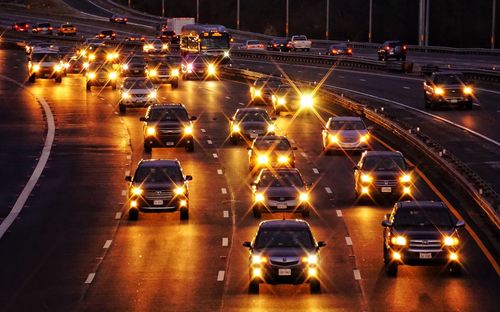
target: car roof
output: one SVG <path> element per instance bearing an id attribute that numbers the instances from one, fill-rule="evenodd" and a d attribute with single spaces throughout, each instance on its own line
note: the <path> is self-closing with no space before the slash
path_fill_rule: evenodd
<path id="1" fill-rule="evenodd" d="M 357 116 L 333 116 L 335 117 L 329 117 L 333 120 L 331 121 L 362 121 L 362 118 Z"/>
<path id="2" fill-rule="evenodd" d="M 403 157 L 403 155 L 401 152 L 397 151 L 365 151 L 364 153 L 366 157 L 381 156 L 396 156 Z"/>
<path id="3" fill-rule="evenodd" d="M 280 229 L 284 228 L 293 229 L 310 229 L 309 225 L 306 221 L 298 219 L 287 219 L 285 220 L 270 220 L 262 221 L 259 225 L 259 230 L 264 229 Z"/>
<path id="4" fill-rule="evenodd" d="M 178 160 L 176 159 L 141 159 L 137 167 L 178 167 L 180 164 Z"/>
<path id="5" fill-rule="evenodd" d="M 439 201 L 403 201 L 398 203 L 398 209 L 417 208 L 415 207 L 424 208 L 447 209 L 449 209 L 447 207 L 443 202 Z"/>

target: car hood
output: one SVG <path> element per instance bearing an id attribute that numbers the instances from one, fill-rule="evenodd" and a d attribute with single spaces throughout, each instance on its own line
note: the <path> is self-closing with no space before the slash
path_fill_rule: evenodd
<path id="1" fill-rule="evenodd" d="M 151 91 L 147 89 L 129 89 L 125 90 L 122 90 L 122 92 L 129 92 L 131 94 L 149 94 Z"/>
<path id="2" fill-rule="evenodd" d="M 398 235 L 403 235 L 410 239 L 416 239 L 441 240 L 444 235 L 450 235 L 454 233 L 455 229 L 453 228 L 438 228 L 430 226 L 418 227 L 420 226 L 410 227 L 403 227 L 393 226 L 393 234 Z"/>
<path id="3" fill-rule="evenodd" d="M 400 171 L 373 171 L 369 172 L 365 172 L 365 173 L 370 174 L 373 178 L 375 180 L 397 180 L 402 174 L 402 172 Z"/>
<path id="4" fill-rule="evenodd" d="M 191 124 L 188 122 L 170 121 L 160 121 L 158 122 L 152 122 L 148 125 L 154 125 L 160 128 L 175 129 L 185 128 L 183 127 L 188 126 Z"/>
<path id="5" fill-rule="evenodd" d="M 183 184 L 179 183 L 176 186 L 176 184 L 172 182 L 168 181 L 164 182 L 156 182 L 132 183 L 133 188 L 134 187 L 139 187 L 144 190 L 165 190 L 172 189 Z"/>
<path id="6" fill-rule="evenodd" d="M 291 258 L 292 261 L 294 257 L 299 259 L 305 256 L 315 253 L 315 250 L 311 250 L 307 251 L 300 247 L 278 247 L 276 248 L 266 248 L 258 249 L 254 250 L 254 254 L 256 254 L 271 258 L 279 258 L 280 262 L 285 258 Z"/>

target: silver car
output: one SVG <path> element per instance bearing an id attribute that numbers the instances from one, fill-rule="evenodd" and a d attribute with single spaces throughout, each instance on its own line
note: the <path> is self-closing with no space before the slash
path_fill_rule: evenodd
<path id="1" fill-rule="evenodd" d="M 366 125 L 360 117 L 342 116 L 338 116 L 336 117 L 330 117 L 322 131 L 322 141 L 323 149 L 326 153 L 331 150 L 355 151 L 359 150 L 363 151 L 369 149 L 370 133 L 371 128 L 367 127 Z"/>
<path id="2" fill-rule="evenodd" d="M 158 102 L 156 89 L 153 84 L 149 79 L 145 78 L 135 78 L 127 77 L 123 82 L 120 88 L 120 98 L 119 108 L 120 112 L 125 112 L 127 107 L 137 106 L 141 107 L 153 104 Z"/>

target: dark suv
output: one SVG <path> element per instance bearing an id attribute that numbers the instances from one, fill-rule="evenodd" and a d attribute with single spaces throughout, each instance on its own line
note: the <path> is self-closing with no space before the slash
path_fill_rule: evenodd
<path id="1" fill-rule="evenodd" d="M 180 220 L 188 219 L 189 215 L 189 205 L 188 182 L 193 178 L 189 175 L 184 175 L 179 160 L 173 160 L 151 159 L 140 161 L 133 177 L 127 175 L 126 179 L 129 183 L 129 220 L 138 220 L 139 211 L 144 212 L 163 212 L 180 211 Z"/>
<path id="2" fill-rule="evenodd" d="M 383 45 L 378 51 L 378 60 L 381 61 L 383 60 L 386 61 L 390 58 L 394 58 L 398 61 L 403 60 L 401 61 L 406 61 L 407 50 L 407 46 L 405 45 L 400 41 L 386 41 Z"/>
<path id="3" fill-rule="evenodd" d="M 308 223 L 302 220 L 274 220 L 264 221 L 260 223 L 259 228 L 252 242 L 244 242 L 243 246 L 249 248 L 249 293 L 259 293 L 259 283 L 280 284 L 300 284 L 305 282 L 310 284 L 310 290 L 314 293 L 320 291 L 320 280 L 319 275 L 320 271 L 320 248 L 326 246 L 325 242 L 315 240 Z"/>
<path id="4" fill-rule="evenodd" d="M 184 104 L 154 104 L 149 107 L 145 116 L 139 119 L 144 122 L 144 151 L 150 154 L 153 146 L 172 147 L 183 145 L 188 152 L 194 152 L 193 126 L 191 121 L 196 120 L 196 116 L 189 116 Z"/>
<path id="5" fill-rule="evenodd" d="M 436 72 L 432 74 L 430 78 L 425 81 L 423 85 L 424 91 L 424 98 L 425 108 L 435 109 L 442 105 L 452 106 L 459 105 L 468 110 L 472 110 L 473 100 L 473 88 L 471 85 L 460 72 L 446 71 L 448 72 Z"/>
<path id="6" fill-rule="evenodd" d="M 406 196 L 411 196 L 413 183 L 412 173 L 413 167 L 407 165 L 404 157 L 401 152 L 383 151 L 364 151 L 359 162 L 354 168 L 355 189 L 356 197 L 368 197 L 372 198 L 376 195 L 393 196 L 403 197 Z"/>
<path id="7" fill-rule="evenodd" d="M 440 265 L 445 264 L 450 272 L 458 275 L 461 271 L 459 255 L 460 243 L 458 229 L 465 226 L 464 221 L 455 222 L 448 208 L 444 203 L 431 201 L 407 201 L 396 203 L 391 214 L 386 215 L 386 219 L 382 223 L 384 230 L 383 236 L 384 242 L 384 261 L 387 273 L 393 276 L 397 276 L 398 266 L 403 264 L 416 265 Z"/>

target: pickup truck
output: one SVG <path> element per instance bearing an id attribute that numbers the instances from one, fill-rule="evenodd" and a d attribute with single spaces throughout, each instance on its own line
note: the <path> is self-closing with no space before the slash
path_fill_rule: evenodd
<path id="1" fill-rule="evenodd" d="M 310 51 L 312 43 L 305 35 L 296 35 L 291 37 L 291 42 L 290 40 L 291 46 L 293 51 L 301 50 Z"/>

